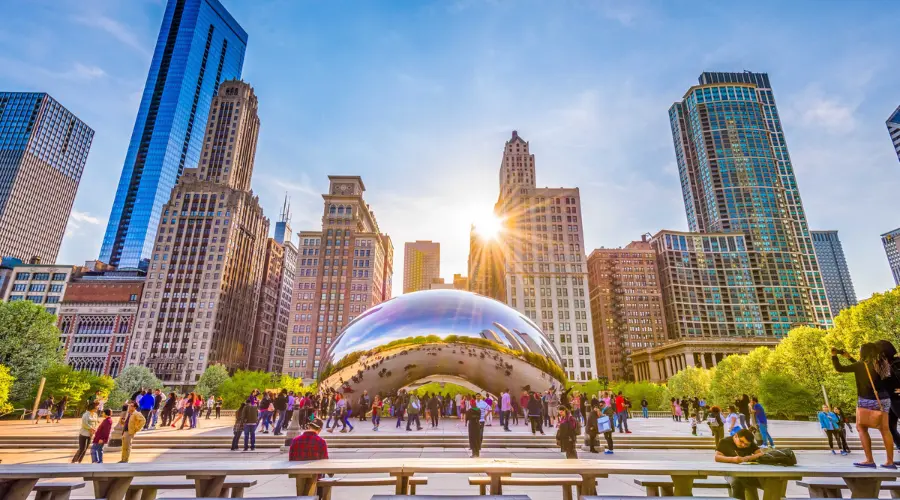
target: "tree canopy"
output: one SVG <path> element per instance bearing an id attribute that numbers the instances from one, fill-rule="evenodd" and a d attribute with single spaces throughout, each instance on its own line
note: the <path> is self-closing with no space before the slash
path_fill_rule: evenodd
<path id="1" fill-rule="evenodd" d="M 207 367 L 198 382 L 194 391 L 205 396 L 213 395 L 219 397 L 222 384 L 229 379 L 228 369 L 223 364 L 215 364 Z"/>
<path id="2" fill-rule="evenodd" d="M 42 374 L 51 364 L 63 361 L 63 354 L 60 348 L 60 333 L 56 325 L 56 316 L 49 313 L 41 306 L 28 301 L 17 301 L 8 303 L 0 303 L 0 325 L 4 325 L 0 332 L 0 362 L 7 367 L 14 380 L 10 394 L 11 401 L 23 401 L 32 396 L 38 385 Z"/>

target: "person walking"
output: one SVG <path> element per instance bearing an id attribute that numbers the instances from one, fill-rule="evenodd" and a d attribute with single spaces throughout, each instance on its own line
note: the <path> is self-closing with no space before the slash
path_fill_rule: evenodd
<path id="1" fill-rule="evenodd" d="M 119 419 L 123 429 L 121 455 L 120 463 L 128 463 L 129 460 L 134 438 L 139 431 L 143 429 L 146 423 L 146 418 L 143 413 L 136 411 L 136 406 L 134 402 L 129 402 L 127 412 Z"/>
<path id="2" fill-rule="evenodd" d="M 642 416 L 646 419 L 649 418 L 649 404 L 646 398 L 647 397 L 643 397 L 641 401 Z"/>
<path id="3" fill-rule="evenodd" d="M 421 402 L 415 393 L 409 393 L 409 402 L 407 408 L 407 420 L 406 431 L 410 431 L 413 421 L 415 421 L 418 431 L 423 429 L 420 423 L 419 416 L 421 409 Z"/>
<path id="4" fill-rule="evenodd" d="M 143 417 L 144 423 L 142 430 L 148 429 L 151 421 L 150 416 L 154 406 L 155 400 L 152 391 L 147 390 L 134 402 L 139 406 L 140 413 Z"/>
<path id="5" fill-rule="evenodd" d="M 104 445 L 108 443 L 112 427 L 112 420 L 111 415 L 112 413 L 110 409 L 104 409 L 104 417 L 98 426 L 93 436 L 91 452 L 92 463 L 103 463 L 103 453 Z"/>
<path id="6" fill-rule="evenodd" d="M 532 434 L 534 435 L 539 431 L 541 435 L 545 434 L 542 427 L 543 403 L 539 394 L 536 391 L 529 400 L 526 406 L 528 413 L 528 420 L 530 421 Z"/>
<path id="7" fill-rule="evenodd" d="M 96 405 L 89 402 L 88 407 L 82 415 L 78 438 L 78 449 L 70 463 L 81 463 L 99 423 L 96 413 Z"/>
<path id="8" fill-rule="evenodd" d="M 568 408 L 561 405 L 558 409 L 558 423 L 556 437 L 556 442 L 562 452 L 565 453 L 567 459 L 578 459 L 576 450 L 577 442 L 577 425 L 574 418 Z"/>
<path id="9" fill-rule="evenodd" d="M 181 413 L 182 419 L 181 428 L 180 426 L 179 430 L 183 430 L 186 423 L 190 429 L 194 428 L 193 419 L 195 409 L 194 400 L 195 396 L 194 393 L 189 393 L 191 394 L 184 397 L 183 402 L 183 412 Z"/>
<path id="10" fill-rule="evenodd" d="M 40 403 L 37 412 L 34 422 L 34 424 L 38 424 L 41 419 L 45 419 L 47 423 L 51 423 L 51 412 L 54 405 L 54 401 L 52 395 L 51 395 Z"/>
<path id="11" fill-rule="evenodd" d="M 207 410 L 205 419 L 208 420 L 210 419 L 212 412 L 215 406 L 215 397 L 211 395 L 207 398 L 206 404 L 206 408 Z"/>
<path id="12" fill-rule="evenodd" d="M 244 409 L 247 403 L 243 401 L 235 412 L 235 421 L 233 425 L 233 438 L 230 450 L 233 451 L 237 451 L 241 435 L 243 434 L 244 428 Z"/>
<path id="13" fill-rule="evenodd" d="M 618 431 L 621 433 L 632 434 L 627 425 L 628 416 L 625 397 L 624 397 L 622 391 L 619 391 L 615 398 L 615 409 L 617 417 L 617 421 Z"/>
<path id="14" fill-rule="evenodd" d="M 195 393 L 193 398 L 194 412 L 191 419 L 191 429 L 197 428 L 198 424 L 198 420 L 202 413 L 203 407 L 203 399 L 201 394 Z"/>
<path id="15" fill-rule="evenodd" d="M 511 432 L 509 425 L 510 416 L 513 410 L 512 403 L 508 388 L 505 388 L 500 399 L 500 422 L 506 432 Z"/>
<path id="16" fill-rule="evenodd" d="M 379 425 L 380 425 L 381 415 L 383 407 L 383 403 L 380 395 L 376 395 L 373 402 L 371 407 L 372 417 L 373 431 L 378 431 Z"/>
<path id="17" fill-rule="evenodd" d="M 469 407 L 465 414 L 465 419 L 467 427 L 468 439 L 472 458 L 479 458 L 483 440 L 483 430 L 484 422 L 482 412 L 478 407 L 473 405 Z"/>
<path id="18" fill-rule="evenodd" d="M 223 404 L 223 400 L 221 396 L 218 396 L 215 401 L 215 419 L 219 419 L 221 414 L 221 409 Z"/>
<path id="19" fill-rule="evenodd" d="M 728 409 L 728 413 L 725 418 L 725 430 L 730 437 L 743 428 L 740 424 L 740 418 L 736 410 L 734 405 L 730 405 Z"/>
<path id="20" fill-rule="evenodd" d="M 68 396 L 63 396 L 60 400 L 56 405 L 54 409 L 54 413 L 53 418 L 56 422 L 56 423 L 60 423 L 62 418 L 63 418 L 65 413 L 68 401 Z"/>
<path id="21" fill-rule="evenodd" d="M 260 412 L 255 400 L 251 396 L 251 399 L 248 399 L 242 411 L 244 424 L 243 429 L 244 438 L 243 445 L 243 451 L 255 451 L 255 436 L 260 417 Z"/>
<path id="22" fill-rule="evenodd" d="M 274 404 L 275 411 L 277 412 L 278 418 L 274 426 L 273 435 L 277 436 L 281 435 L 285 420 L 287 408 L 288 393 L 287 389 L 282 389 L 275 399 Z"/>
<path id="23" fill-rule="evenodd" d="M 170 392 L 162 406 L 160 418 L 160 423 L 161 427 L 168 427 L 172 422 L 173 418 L 173 414 L 176 410 L 177 397 L 174 392 Z"/>
<path id="24" fill-rule="evenodd" d="M 839 435 L 838 427 L 839 427 L 838 417 L 831 411 L 827 405 L 823 405 L 821 411 L 817 412 L 817 417 L 820 427 L 826 434 L 829 444 L 830 449 L 832 454 L 836 454 L 834 447 L 834 441 Z M 847 455 L 842 446 L 840 438 L 837 439 L 841 455 Z"/>
<path id="25" fill-rule="evenodd" d="M 428 401 L 428 408 L 430 413 L 431 427 L 435 429 L 439 427 L 439 418 L 441 410 L 441 400 L 438 395 L 433 395 Z"/>
<path id="26" fill-rule="evenodd" d="M 707 422 L 713 435 L 714 441 L 717 444 L 724 436 L 724 422 L 721 415 L 721 409 L 717 406 L 712 406 L 707 416 Z"/>
<path id="27" fill-rule="evenodd" d="M 847 442 L 847 431 L 853 432 L 848 420 L 840 407 L 835 407 L 832 412 L 837 416 L 839 428 L 838 436 L 840 440 L 842 448 L 848 455 L 851 451 Z"/>
<path id="28" fill-rule="evenodd" d="M 675 400 L 674 405 L 674 410 L 675 420 L 676 422 L 680 422 L 682 418 L 683 414 L 683 409 L 680 400 Z"/>
<path id="29" fill-rule="evenodd" d="M 267 390 L 263 395 L 262 399 L 258 406 L 260 423 L 263 428 L 261 434 L 268 434 L 272 413 L 274 406 L 270 398 L 270 394 Z"/>
<path id="30" fill-rule="evenodd" d="M 869 433 L 869 428 L 875 428 L 881 433 L 887 457 L 886 463 L 881 466 L 888 469 L 896 469 L 894 462 L 894 447 L 893 438 L 889 429 L 890 393 L 895 387 L 890 364 L 881 351 L 874 343 L 864 343 L 860 350 L 860 361 L 854 360 L 849 353 L 832 348 L 832 362 L 835 370 L 841 373 L 854 373 L 857 394 L 857 428 L 865 456 L 865 461 L 854 463 L 854 466 L 866 468 L 878 468 L 874 461 Z M 838 353 L 850 361 L 850 365 L 842 365 L 838 358 Z"/>
<path id="31" fill-rule="evenodd" d="M 753 396 L 751 399 L 751 407 L 753 419 L 760 433 L 761 439 L 760 446 L 764 448 L 769 447 L 774 448 L 775 446 L 772 438 L 768 431 L 767 418 L 764 408 L 759 402 L 757 397 Z"/>
<path id="32" fill-rule="evenodd" d="M 615 412 L 611 405 L 607 405 L 605 401 L 598 401 L 601 415 L 598 419 L 598 423 L 599 431 L 603 433 L 605 439 L 607 444 L 607 448 L 603 454 L 610 455 L 614 453 L 613 434 L 614 429 L 613 422 Z"/>
<path id="33" fill-rule="evenodd" d="M 735 403 L 735 405 L 739 414 L 739 417 L 741 428 L 749 428 L 751 422 L 750 417 L 750 397 L 746 394 L 742 394 L 741 398 L 738 399 Z"/>

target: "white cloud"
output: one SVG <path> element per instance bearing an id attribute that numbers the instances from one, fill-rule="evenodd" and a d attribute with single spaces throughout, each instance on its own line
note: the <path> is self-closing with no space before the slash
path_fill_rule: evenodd
<path id="1" fill-rule="evenodd" d="M 812 127 L 836 134 L 844 134 L 853 131 L 857 125 L 855 113 L 859 103 L 851 99 L 837 97 L 828 95 L 816 86 L 809 86 L 798 95 L 793 97 L 790 101 L 789 112 L 785 118 L 786 121 L 795 120 L 804 127 Z"/>
<path id="2" fill-rule="evenodd" d="M 101 68 L 91 65 L 85 65 L 76 61 L 71 70 L 59 74 L 60 77 L 75 80 L 92 80 L 106 76 L 106 72 Z"/>
<path id="3" fill-rule="evenodd" d="M 73 209 L 72 213 L 70 215 L 70 221 L 74 221 L 77 223 L 85 223 L 95 225 L 100 224 L 100 221 L 97 217 L 93 216 L 86 212 L 81 212 Z"/>
<path id="4" fill-rule="evenodd" d="M 73 19 L 80 24 L 98 29 L 105 32 L 124 44 L 147 57 L 151 55 L 146 44 L 141 41 L 134 33 L 131 28 L 123 24 L 116 20 L 100 14 L 93 14 L 89 16 L 80 16 Z"/>

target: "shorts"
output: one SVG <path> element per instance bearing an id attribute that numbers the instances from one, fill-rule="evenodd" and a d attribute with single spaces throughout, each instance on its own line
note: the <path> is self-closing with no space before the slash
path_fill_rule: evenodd
<path id="1" fill-rule="evenodd" d="M 49 410 L 47 409 L 39 409 L 37 413 L 39 417 L 47 416 L 49 414 Z"/>
<path id="2" fill-rule="evenodd" d="M 870 410 L 886 412 L 890 412 L 891 407 L 891 403 L 889 397 L 881 398 L 879 405 L 879 400 L 873 399 L 869 399 L 858 397 L 858 408 L 862 408 Z"/>

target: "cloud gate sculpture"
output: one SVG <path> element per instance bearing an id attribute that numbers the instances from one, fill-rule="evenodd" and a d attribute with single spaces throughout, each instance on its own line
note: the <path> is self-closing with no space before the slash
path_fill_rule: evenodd
<path id="1" fill-rule="evenodd" d="M 478 387 L 498 396 L 506 387 L 515 392 L 525 389 L 542 391 L 565 383 L 565 375 L 559 355 L 553 344 L 530 318 L 498 301 L 468 292 L 456 290 L 431 290 L 405 294 L 373 307 L 350 323 L 331 345 L 324 358 L 319 380 L 320 387 L 346 393 L 360 393 L 366 389 L 371 394 L 391 394 L 402 388 L 428 381 L 443 381 Z"/>

